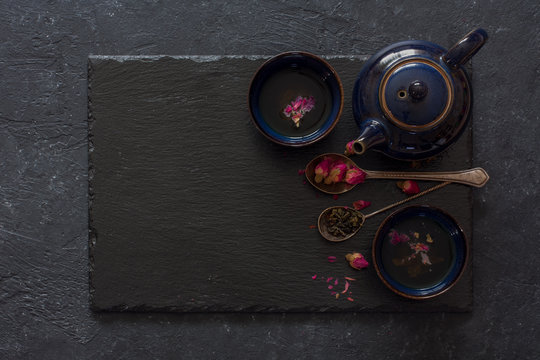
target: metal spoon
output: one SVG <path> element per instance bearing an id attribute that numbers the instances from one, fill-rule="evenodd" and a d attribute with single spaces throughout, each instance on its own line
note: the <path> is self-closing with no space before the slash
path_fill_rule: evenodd
<path id="1" fill-rule="evenodd" d="M 439 181 L 444 181 L 464 184 L 476 187 L 482 187 L 488 181 L 489 177 L 486 171 L 481 168 L 475 168 L 466 170 L 445 172 L 398 172 L 365 170 L 360 168 L 348 157 L 337 153 L 327 153 L 316 157 L 308 163 L 305 169 L 305 175 L 308 181 L 316 188 L 323 192 L 330 194 L 340 194 L 348 191 L 357 186 L 342 182 L 328 185 L 323 182 L 319 183 L 315 182 L 315 168 L 325 157 L 329 157 L 334 161 L 340 160 L 349 166 L 358 168 L 366 173 L 366 179 L 403 179 L 416 180 Z"/>
<path id="2" fill-rule="evenodd" d="M 441 188 L 451 183 L 452 182 L 444 182 L 407 198 L 389 205 L 366 215 L 355 209 L 345 206 L 336 206 L 330 207 L 322 211 L 318 219 L 318 230 L 323 237 L 329 241 L 336 242 L 340 242 L 349 239 L 357 233 L 363 225 L 366 219 L 399 205 L 412 200 Z M 349 232 L 338 235 L 333 234 L 331 230 L 333 225 L 330 223 L 329 219 L 333 210 L 337 210 L 340 209 L 344 212 L 349 213 L 349 217 L 356 217 L 355 225 Z"/>

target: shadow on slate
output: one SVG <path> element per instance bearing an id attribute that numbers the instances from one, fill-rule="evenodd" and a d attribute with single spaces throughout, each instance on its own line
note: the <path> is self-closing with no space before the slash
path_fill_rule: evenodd
<path id="1" fill-rule="evenodd" d="M 343 80 L 345 103 L 342 118 L 329 137 L 308 147 L 297 149 L 276 145 L 260 135 L 251 122 L 247 107 L 247 92 L 252 75 L 267 57 L 256 56 L 160 57 L 116 57 L 96 56 L 89 59 L 90 291 L 92 309 L 109 311 L 258 312 L 410 311 L 415 312 L 446 311 L 459 312 L 472 310 L 472 261 L 458 284 L 440 297 L 424 301 L 413 301 L 396 296 L 380 282 L 372 266 L 360 272 L 350 268 L 343 258 L 347 252 L 360 251 L 371 261 L 371 242 L 379 224 L 390 212 L 370 218 L 357 236 L 343 243 L 328 243 L 313 227 L 321 210 L 332 205 L 349 205 L 356 200 L 363 199 L 373 202 L 367 213 L 405 197 L 391 180 L 368 181 L 336 199 L 313 189 L 298 173 L 312 157 L 325 152 L 343 152 L 344 144 L 357 134 L 351 108 L 351 95 L 356 76 L 366 58 L 361 56 L 327 56 Z M 453 214 L 470 240 L 472 222 L 471 189 L 462 185 L 451 185 L 408 204 L 431 204 Z M 456 170 L 471 167 L 471 130 L 470 126 L 459 141 L 441 156 L 423 164 L 423 170 Z M 411 170 L 411 163 L 391 160 L 375 151 L 354 159 L 363 169 Z M 345 276 L 357 279 L 344 294 Z M 327 256 L 337 256 L 338 262 L 328 263 Z M 421 183 L 421 190 L 435 183 Z M 337 300 L 332 290 L 341 294 Z"/>

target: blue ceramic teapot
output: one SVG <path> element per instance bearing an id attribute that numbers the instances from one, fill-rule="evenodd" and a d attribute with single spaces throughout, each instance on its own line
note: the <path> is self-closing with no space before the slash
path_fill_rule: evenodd
<path id="1" fill-rule="evenodd" d="M 418 160 L 431 157 L 439 153 L 456 141 L 466 127 L 470 115 L 472 103 L 472 92 L 470 82 L 463 65 L 480 49 L 487 39 L 487 33 L 482 29 L 476 29 L 468 34 L 449 50 L 430 42 L 417 40 L 400 42 L 386 47 L 370 58 L 362 68 L 355 83 L 353 94 L 353 115 L 360 129 L 360 136 L 348 145 L 348 150 L 360 155 L 370 148 L 380 151 L 393 158 L 404 160 Z"/>

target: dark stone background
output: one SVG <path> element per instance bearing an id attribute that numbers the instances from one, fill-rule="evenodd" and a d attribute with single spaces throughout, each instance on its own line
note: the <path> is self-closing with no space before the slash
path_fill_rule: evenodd
<path id="1" fill-rule="evenodd" d="M 231 1 L 227 2 L 127 1 L 1 1 L 0 10 L 0 359 L 183 358 L 356 358 L 367 356 L 374 358 L 537 358 L 539 353 L 540 299 L 538 249 L 539 221 L 535 202 L 538 198 L 538 133 L 539 109 L 540 7 L 537 1 L 378 1 L 361 3 L 357 1 Z M 91 54 L 123 55 L 272 54 L 297 48 L 319 54 L 371 54 L 389 43 L 412 38 L 430 40 L 447 47 L 476 26 L 483 26 L 491 36 L 488 43 L 474 59 L 474 165 L 485 167 L 492 179 L 485 188 L 474 190 L 474 310 L 469 314 L 94 314 L 89 310 L 87 228 L 87 57 Z"/>

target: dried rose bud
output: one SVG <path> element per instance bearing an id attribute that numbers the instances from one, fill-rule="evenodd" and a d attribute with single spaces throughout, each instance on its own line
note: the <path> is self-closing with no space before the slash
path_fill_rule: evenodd
<path id="1" fill-rule="evenodd" d="M 354 148 L 354 144 L 355 140 L 351 141 L 346 144 L 346 148 L 344 154 L 347 156 L 355 154 Z"/>
<path id="2" fill-rule="evenodd" d="M 358 184 L 364 182 L 366 175 L 366 173 L 360 169 L 355 167 L 349 169 L 346 174 L 345 177 L 345 182 L 352 185 Z"/>
<path id="3" fill-rule="evenodd" d="M 354 202 L 353 201 L 353 205 L 354 209 L 359 210 L 361 210 L 371 205 L 371 202 L 362 200 L 358 200 Z"/>
<path id="4" fill-rule="evenodd" d="M 397 186 L 405 193 L 409 195 L 416 194 L 420 191 L 418 186 L 416 182 L 413 180 L 407 180 L 403 181 L 397 182 Z"/>
<path id="5" fill-rule="evenodd" d="M 358 253 L 353 253 L 351 254 L 347 254 L 346 257 L 347 261 L 348 261 L 350 266 L 354 268 L 359 270 L 365 268 L 369 266 L 369 264 L 362 254 Z"/>
<path id="6" fill-rule="evenodd" d="M 328 158 L 324 158 L 315 168 L 314 172 L 315 174 L 315 181 L 316 183 L 320 183 L 323 179 L 327 177 L 329 173 L 331 165 L 331 160 Z"/>
<path id="7" fill-rule="evenodd" d="M 328 176 L 325 180 L 325 184 L 338 183 L 342 181 L 343 180 L 348 169 L 347 165 L 344 163 L 341 162 L 334 164 L 331 169 Z"/>

